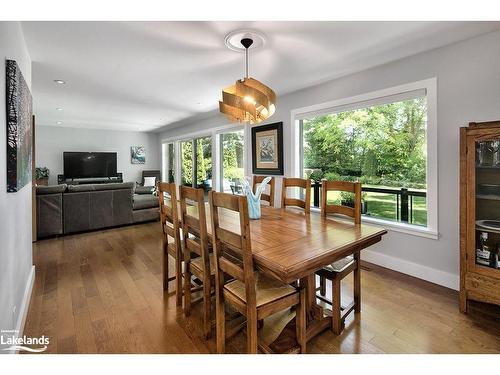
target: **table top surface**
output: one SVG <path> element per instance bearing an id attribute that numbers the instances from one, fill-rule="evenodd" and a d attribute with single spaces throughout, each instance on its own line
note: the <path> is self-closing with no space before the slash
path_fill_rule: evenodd
<path id="1" fill-rule="evenodd" d="M 355 224 L 351 221 L 330 217 L 324 218 L 317 213 L 306 214 L 300 210 L 290 209 L 281 209 L 261 206 L 261 219 L 250 220 L 250 229 L 252 249 L 256 266 L 263 271 L 283 281 L 288 283 L 309 275 L 335 261 L 380 241 L 387 230 L 364 224 Z M 219 210 L 219 219 L 221 227 L 239 234 L 239 219 L 237 213 L 227 210 Z M 209 209 L 207 205 L 206 211 L 208 232 L 211 238 L 211 226 Z"/>

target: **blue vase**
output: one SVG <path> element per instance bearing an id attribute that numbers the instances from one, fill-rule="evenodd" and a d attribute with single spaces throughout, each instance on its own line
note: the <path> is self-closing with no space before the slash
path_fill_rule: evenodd
<path id="1" fill-rule="evenodd" d="M 261 213 L 260 196 L 258 197 L 252 194 L 247 194 L 248 208 L 249 218 L 252 219 L 258 219 L 261 217 Z"/>
<path id="2" fill-rule="evenodd" d="M 261 211 L 260 198 L 262 193 L 265 189 L 267 184 L 271 179 L 271 177 L 266 177 L 257 189 L 254 195 L 247 180 L 243 178 L 243 186 L 244 192 L 247 198 L 248 205 L 249 219 L 259 219 L 261 216 Z"/>

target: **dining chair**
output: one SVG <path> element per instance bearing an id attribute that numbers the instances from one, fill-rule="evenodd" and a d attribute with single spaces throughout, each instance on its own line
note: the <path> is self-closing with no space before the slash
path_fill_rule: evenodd
<path id="1" fill-rule="evenodd" d="M 275 189 L 275 179 L 276 178 L 272 177 L 268 184 L 269 186 L 269 194 L 268 194 L 264 191 L 261 195 L 261 201 L 265 201 L 269 203 L 269 206 L 274 207 Z M 257 188 L 267 176 L 260 176 L 254 175 L 253 178 L 252 189 L 255 194 Z"/>
<path id="2" fill-rule="evenodd" d="M 176 187 L 174 183 L 168 183 L 162 182 L 158 184 L 158 193 L 160 209 L 160 217 L 163 235 L 163 290 L 168 292 L 169 281 L 170 282 L 175 280 L 176 289 L 175 291 L 176 297 L 176 306 L 182 306 L 182 255 L 180 233 L 179 229 L 178 206 L 176 194 Z M 175 260 L 175 276 L 169 277 L 169 255 Z"/>
<path id="3" fill-rule="evenodd" d="M 267 353 L 272 352 L 267 346 L 259 341 L 257 335 L 258 321 L 285 309 L 296 306 L 296 334 L 300 352 L 305 353 L 306 341 L 305 291 L 298 289 L 267 276 L 260 272 L 255 271 L 252 252 L 248 211 L 248 205 L 246 197 L 210 191 L 209 196 L 214 251 L 216 256 L 216 336 L 218 353 L 225 353 L 225 302 L 229 303 L 240 313 L 246 317 L 247 335 L 247 353 L 257 353 L 258 349 Z M 223 209 L 227 215 L 221 215 L 218 210 Z M 226 274 L 234 280 L 226 280 Z"/>
<path id="4" fill-rule="evenodd" d="M 209 243 L 205 210 L 204 190 L 181 186 L 179 194 L 179 198 L 181 209 L 181 218 L 183 239 L 184 279 L 184 311 L 186 316 L 190 316 L 191 305 L 193 301 L 191 299 L 193 292 L 199 290 L 199 287 L 192 287 L 191 282 L 191 277 L 194 276 L 202 282 L 203 299 L 203 332 L 206 339 L 210 339 L 212 322 L 211 317 L 211 293 L 215 280 L 215 261 L 213 253 L 209 253 Z"/>
<path id="5" fill-rule="evenodd" d="M 360 251 L 348 256 L 333 263 L 316 272 L 320 279 L 320 285 L 319 290 L 321 294 L 317 297 L 332 306 L 332 331 L 339 336 L 345 325 L 345 320 L 348 314 L 352 312 L 359 313 L 361 308 L 360 304 L 361 292 L 360 286 L 361 282 L 360 277 Z M 362 187 L 360 182 L 330 181 L 323 179 L 321 189 L 321 216 L 325 218 L 329 214 L 339 214 L 353 218 L 355 224 L 361 224 L 361 195 Z M 341 281 L 352 272 L 354 276 L 354 299 L 352 303 L 345 307 L 341 306 Z M 335 204 L 328 204 L 327 195 L 328 191 L 346 192 L 354 194 L 354 207 Z M 324 297 L 326 293 L 326 280 L 332 281 L 332 297 L 331 301 Z"/>
<path id="6" fill-rule="evenodd" d="M 298 207 L 303 208 L 305 213 L 310 213 L 311 180 L 307 179 L 295 178 L 288 178 L 284 177 L 282 180 L 282 188 L 281 207 L 285 208 L 288 206 L 294 206 Z M 300 188 L 305 189 L 304 200 L 297 198 L 287 198 L 287 189 L 292 187 Z"/>

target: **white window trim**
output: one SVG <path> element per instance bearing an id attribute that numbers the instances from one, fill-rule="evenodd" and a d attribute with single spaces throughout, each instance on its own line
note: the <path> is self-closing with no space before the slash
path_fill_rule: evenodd
<path id="1" fill-rule="evenodd" d="M 343 111 L 356 108 L 365 107 L 383 102 L 384 98 L 391 97 L 396 97 L 402 94 L 409 93 L 419 90 L 425 90 L 427 103 L 427 170 L 426 174 L 427 184 L 427 227 L 421 227 L 414 225 L 389 221 L 363 216 L 362 221 L 380 226 L 389 230 L 435 239 L 439 239 L 438 222 L 438 172 L 437 149 L 437 77 L 379 90 L 372 92 L 291 110 L 291 165 L 293 175 L 297 177 L 301 176 L 301 167 L 302 163 L 301 152 L 301 138 L 299 120 L 305 117 Z"/>
<path id="2" fill-rule="evenodd" d="M 162 152 L 165 144 L 174 143 L 175 161 L 175 183 L 177 186 L 181 186 L 181 171 L 180 144 L 181 142 L 195 138 L 206 137 L 210 136 L 212 139 L 212 188 L 216 191 L 221 191 L 221 182 L 220 153 L 221 149 L 220 140 L 220 134 L 227 133 L 240 130 L 244 130 L 244 175 L 246 176 L 248 171 L 247 164 L 247 155 L 249 147 L 248 148 L 246 140 L 249 133 L 249 125 L 241 125 L 227 124 L 209 129 L 205 129 L 172 137 L 163 139 L 161 140 Z M 162 154 L 162 171 L 166 168 L 164 165 L 165 159 Z"/>

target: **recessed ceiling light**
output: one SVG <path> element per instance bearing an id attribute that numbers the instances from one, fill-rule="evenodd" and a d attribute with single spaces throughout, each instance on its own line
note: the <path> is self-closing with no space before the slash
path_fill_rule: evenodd
<path id="1" fill-rule="evenodd" d="M 57 124 L 60 125 L 64 122 L 61 121 L 57 121 Z"/>
<path id="2" fill-rule="evenodd" d="M 55 109 L 58 111 L 62 111 L 63 109 L 64 108 L 59 108 L 61 107 Z"/>
<path id="3" fill-rule="evenodd" d="M 66 82 L 64 80 L 56 79 L 53 81 L 58 84 L 66 84 Z"/>

